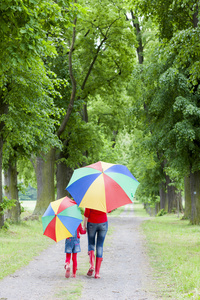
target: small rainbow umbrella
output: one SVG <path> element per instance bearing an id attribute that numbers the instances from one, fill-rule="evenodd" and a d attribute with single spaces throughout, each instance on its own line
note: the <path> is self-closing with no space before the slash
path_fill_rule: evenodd
<path id="1" fill-rule="evenodd" d="M 71 199 L 66 196 L 50 203 L 47 209 L 42 217 L 43 233 L 45 235 L 57 242 L 61 240 L 66 238 L 71 237 L 75 234 L 75 232 L 82 220 L 82 217 L 80 209 L 75 201 Z"/>
<path id="2" fill-rule="evenodd" d="M 66 189 L 67 189 L 79 206 L 82 207 L 94 209 L 105 212 L 109 212 L 119 207 L 133 202 L 131 201 L 137 188 L 139 183 L 131 173 L 126 166 L 118 164 L 113 164 L 100 161 L 93 164 L 75 170 Z"/>

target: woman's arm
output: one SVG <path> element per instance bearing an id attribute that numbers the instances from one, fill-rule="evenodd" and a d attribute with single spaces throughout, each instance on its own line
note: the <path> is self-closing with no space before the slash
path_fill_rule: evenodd
<path id="1" fill-rule="evenodd" d="M 86 230 L 87 228 L 87 226 L 88 218 L 84 216 L 83 226 L 83 230 Z"/>

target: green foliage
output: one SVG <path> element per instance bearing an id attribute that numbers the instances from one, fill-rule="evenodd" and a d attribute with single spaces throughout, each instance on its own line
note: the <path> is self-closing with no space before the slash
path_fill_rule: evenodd
<path id="1" fill-rule="evenodd" d="M 81 215 L 84 216 L 84 213 L 85 209 L 81 207 L 80 206 Z"/>
<path id="2" fill-rule="evenodd" d="M 50 39 L 47 39 L 47 34 L 51 32 L 54 33 L 55 29 L 56 19 L 61 18 L 61 12 L 59 6 L 53 1 L 40 0 L 28 1 L 20 1 L 14 0 L 10 1 L 2 0 L 0 4 L 1 17 L 0 26 L 1 29 L 0 33 L 2 38 L 0 45 L 0 59 L 2 63 L 0 71 L 0 87 L 5 86 L 9 77 L 7 76 L 7 72 L 14 73 L 14 69 L 20 65 L 24 69 L 28 69 L 30 66 L 37 65 L 38 59 L 41 55 L 47 56 L 56 54 L 55 48 Z"/>
<path id="3" fill-rule="evenodd" d="M 199 102 L 199 27 L 195 25 L 192 18 L 196 10 L 196 2 L 192 0 L 182 1 L 162 0 L 122 1 L 82 1 L 76 3 L 65 0 L 53 1 L 42 0 L 24 1 L 11 0 L 7 2 L 2 0 L 0 6 L 2 17 L 0 21 L 0 31 L 2 38 L 0 45 L 0 58 L 2 62 L 0 69 L 0 96 L 6 107 L 6 111 L 0 115 L 0 121 L 3 126 L 1 133 L 5 141 L 3 150 L 4 168 L 13 156 L 18 160 L 19 174 L 23 177 L 25 186 L 35 185 L 34 169 L 27 159 L 31 158 L 35 166 L 35 157 L 39 152 L 47 153 L 50 147 L 54 147 L 63 153 L 62 161 L 72 168 L 100 160 L 125 164 L 141 184 L 137 191 L 137 196 L 145 203 L 157 203 L 160 185 L 167 173 L 173 179 L 177 187 L 182 188 L 183 178 L 191 166 L 194 171 L 200 168 L 199 154 L 200 135 L 199 126 L 200 109 Z M 69 46 L 72 40 L 73 21 L 77 16 L 75 43 L 72 55 L 72 72 L 76 82 L 75 103 L 64 133 L 58 139 L 56 133 L 67 111 L 72 91 L 72 84 L 69 72 Z M 135 23 L 139 22 L 144 50 L 142 54 L 145 59 L 143 65 L 137 66 L 136 49 L 138 45 L 138 36 L 132 20 L 129 16 L 130 9 L 136 18 Z M 87 106 L 88 120 L 83 111 L 83 105 Z M 158 30 L 160 40 L 155 38 Z"/>
<path id="4" fill-rule="evenodd" d="M 159 162 L 155 160 L 154 152 L 151 152 L 149 148 L 147 148 L 146 143 L 150 137 L 146 136 L 144 139 L 143 131 L 136 129 L 129 133 L 127 129 L 125 129 L 119 133 L 116 140 L 116 144 L 114 150 L 116 157 L 116 162 L 122 164 L 126 165 L 131 172 L 140 183 L 139 187 L 137 189 L 136 194 L 136 198 L 145 203 L 153 203 L 157 202 L 157 198 L 159 191 L 159 185 L 162 175 Z"/>
<path id="5" fill-rule="evenodd" d="M 46 141 L 54 129 L 54 121 L 49 116 L 59 116 L 59 111 L 55 108 L 51 94 L 53 87 L 51 82 L 47 76 L 44 68 L 38 60 L 38 65 L 34 67 L 34 71 L 30 69 L 26 71 L 15 69 L 15 73 L 10 78 L 9 86 L 4 90 L 3 97 L 8 105 L 9 109 L 7 114 L 1 116 L 1 121 L 5 123 L 5 129 L 4 127 L 5 134 L 10 134 L 12 143 L 16 145 L 17 141 L 19 145 L 24 144 L 24 148 L 28 150 L 36 147 L 36 138 L 38 143 L 46 137 Z M 21 135 L 21 132 L 25 131 L 25 128 L 27 132 L 25 136 Z M 17 96 L 19 101 L 15 101 Z M 14 131 L 14 136 L 11 135 Z"/>
<path id="6" fill-rule="evenodd" d="M 17 169 L 19 173 L 18 177 L 19 181 L 23 181 L 22 182 L 23 191 L 22 189 L 21 192 L 25 192 L 25 188 L 26 188 L 30 185 L 35 188 L 37 187 L 35 171 L 34 166 L 36 165 L 36 161 L 35 157 L 31 157 L 31 160 L 28 159 L 24 157 L 22 157 L 18 160 L 17 165 Z"/>
<path id="7" fill-rule="evenodd" d="M 72 112 L 64 133 L 62 134 L 61 139 L 64 145 L 62 151 L 65 155 L 62 159 L 69 167 L 74 168 L 82 164 L 87 164 L 99 160 L 113 161 L 115 158 L 113 154 L 112 147 L 114 145 L 115 133 L 123 126 L 125 115 L 127 99 L 125 85 L 129 80 L 132 71 L 132 67 L 135 62 L 135 52 L 133 46 L 136 42 L 135 34 L 131 25 L 127 22 L 121 2 L 119 0 L 112 5 L 106 0 L 103 5 L 97 1 L 81 1 L 80 4 L 84 9 L 79 8 L 79 13 L 77 17 L 76 36 L 74 50 L 72 54 L 72 71 L 76 81 L 76 96 Z M 59 80 L 66 80 L 67 84 L 56 87 L 62 95 L 62 99 L 56 98 L 56 105 L 65 109 L 67 109 L 71 95 L 71 81 L 69 75 L 68 46 L 64 44 L 57 46 L 59 56 L 48 61 L 49 68 L 56 73 Z M 83 105 L 87 105 L 88 121 L 82 121 L 83 117 Z M 65 32 L 65 38 L 71 40 L 72 32 L 70 30 Z M 103 9 L 108 4 L 108 10 Z"/>
<path id="8" fill-rule="evenodd" d="M 163 215 L 168 214 L 166 213 L 168 212 L 163 209 L 161 209 L 157 214 L 156 216 L 158 217 L 161 216 L 165 216 Z"/>
<path id="9" fill-rule="evenodd" d="M 188 81 L 191 83 L 190 88 L 194 91 L 194 86 L 198 86 L 198 81 L 200 76 L 198 67 L 199 65 L 199 54 L 200 52 L 198 40 L 199 32 L 199 26 L 194 28 L 190 28 L 176 32 L 173 37 L 169 42 L 164 49 L 166 55 L 164 60 L 170 58 L 171 62 L 173 61 L 173 65 L 187 76 Z"/>
<path id="10" fill-rule="evenodd" d="M 199 130 L 198 126 L 199 118 L 199 93 L 192 93 L 188 83 L 187 72 L 183 72 L 180 65 L 179 69 L 172 67 L 177 62 L 172 53 L 166 60 L 166 52 L 161 50 L 161 55 L 165 56 L 165 59 L 161 61 L 157 65 L 157 76 L 155 76 L 154 69 L 149 68 L 148 73 L 151 71 L 151 82 L 148 78 L 147 85 L 154 83 L 154 91 L 148 97 L 148 118 L 152 120 L 149 129 L 152 134 L 151 141 L 151 145 L 159 151 L 165 154 L 165 157 L 171 162 L 176 161 L 176 168 L 185 173 L 192 165 L 194 170 L 199 168 L 199 162 L 196 154 L 199 150 L 198 144 L 199 136 Z M 186 170 L 182 170 L 184 166 Z M 155 86 L 155 80 L 157 84 Z"/>
<path id="11" fill-rule="evenodd" d="M 1 226 L 1 231 L 6 233 L 8 230 L 10 226 L 10 225 L 8 218 L 5 222 L 4 220 L 4 223 L 2 227 Z"/>
<path id="12" fill-rule="evenodd" d="M 184 0 L 186 1 L 178 0 L 158 0 L 160 1 L 154 0 L 140 0 L 142 1 L 137 1 L 138 7 L 144 15 L 150 17 L 158 26 L 159 30 L 159 34 L 162 39 L 166 39 L 168 40 L 172 38 L 174 32 L 179 31 L 177 30 L 187 29 L 188 27 L 192 28 L 193 26 L 192 20 L 193 14 L 197 11 L 198 7 L 196 0 Z"/>
<path id="13" fill-rule="evenodd" d="M 17 200 L 15 199 L 9 199 L 5 196 L 4 195 L 3 200 L 0 204 L 0 209 L 1 207 L 0 214 L 4 214 L 5 211 L 9 209 L 10 209 L 16 205 L 17 204 L 15 204 Z"/>
<path id="14" fill-rule="evenodd" d="M 124 83 L 123 81 L 128 79 L 131 74 L 132 66 L 135 61 L 135 54 L 133 46 L 137 42 L 132 28 L 126 19 L 121 1 L 117 1 L 111 5 L 109 1 L 105 0 L 103 4 L 98 1 L 92 1 L 82 2 L 82 6 L 86 5 L 88 9 L 86 14 L 80 14 L 80 22 L 77 23 L 77 34 L 75 46 L 75 50 L 73 54 L 74 67 L 74 71 L 76 75 L 78 96 L 80 95 L 83 100 L 89 95 L 94 96 L 98 94 L 106 99 L 109 95 L 113 95 Z"/>
<path id="15" fill-rule="evenodd" d="M 1 18 L 0 23 L 0 32 L 2 38 L 0 44 L 0 58 L 2 62 L 0 69 L 0 94 L 1 100 L 6 109 L 1 110 L 0 121 L 3 126 L 1 132 L 4 140 L 3 159 L 4 166 L 6 169 L 8 161 L 14 157 L 18 159 L 22 155 L 28 157 L 39 152 L 47 152 L 51 146 L 61 147 L 61 143 L 54 134 L 55 130 L 55 126 L 60 118 L 61 111 L 56 108 L 53 102 L 55 95 L 58 97 L 54 88 L 53 81 L 49 78 L 49 74 L 44 65 L 43 60 L 47 56 L 51 57 L 57 54 L 53 37 L 62 37 L 60 25 L 65 23 L 66 26 L 70 24 L 67 14 L 60 8 L 60 2 L 56 4 L 54 1 L 39 0 L 27 1 L 21 1 L 11 0 L 9 3 L 3 0 L 0 5 Z M 68 1 L 61 1 L 62 5 L 68 3 Z"/>
<path id="16" fill-rule="evenodd" d="M 164 1 L 155 1 L 143 0 L 126 3 L 134 11 L 137 6 L 138 15 L 143 15 L 143 20 L 148 19 L 153 25 L 154 33 L 158 27 L 159 40 L 147 45 L 144 52 L 144 58 L 147 52 L 146 58 L 142 66 L 134 69 L 134 75 L 129 86 L 128 93 L 133 97 L 133 107 L 128 111 L 134 116 L 132 124 L 144 133 L 137 145 L 133 139 L 133 144 L 136 145 L 135 152 L 137 159 L 135 164 L 137 173 L 137 164 L 142 172 L 138 171 L 137 177 L 141 183 L 137 191 L 137 193 L 144 202 L 149 203 L 156 202 L 161 184 L 165 181 L 165 175 L 167 174 L 178 189 L 184 189 L 183 179 L 185 175 L 187 176 L 190 170 L 193 172 L 200 169 L 199 152 L 200 139 L 199 132 L 199 102 L 200 104 L 199 83 L 200 78 L 199 71 L 199 33 L 197 3 L 196 1 L 174 1 L 170 0 Z M 153 164 L 153 169 L 148 165 L 143 167 L 141 163 L 141 159 L 146 160 L 144 153 L 148 153 L 147 162 L 151 156 Z"/>

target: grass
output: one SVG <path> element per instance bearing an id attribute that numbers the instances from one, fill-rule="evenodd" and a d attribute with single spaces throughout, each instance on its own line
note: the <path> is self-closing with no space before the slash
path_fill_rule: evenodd
<path id="1" fill-rule="evenodd" d="M 134 212 L 134 216 L 139 217 L 150 217 L 148 213 L 146 211 L 143 206 L 144 205 L 140 203 L 136 201 L 135 200 L 133 208 Z"/>
<path id="2" fill-rule="evenodd" d="M 120 215 L 124 209 L 123 207 L 120 207 L 114 210 L 110 213 L 107 215 L 110 216 L 115 217 Z"/>
<path id="3" fill-rule="evenodd" d="M 189 225 L 187 220 L 179 220 L 176 215 L 164 215 L 166 216 L 153 218 L 143 224 L 143 229 L 147 239 L 148 250 L 153 267 L 155 268 L 157 279 L 163 287 L 164 296 L 169 296 L 174 299 L 191 299 L 200 300 L 200 226 L 195 226 Z"/>
<path id="4" fill-rule="evenodd" d="M 196 300 L 200 300 L 200 226 L 195 226 L 189 225 L 189 221 L 180 219 L 174 214 L 170 214 L 160 217 L 151 218 L 143 223 L 142 228 L 147 240 L 147 247 L 150 258 L 150 260 L 155 271 L 155 277 L 159 284 L 163 294 L 162 299 L 166 298 L 176 300 L 191 299 Z M 137 202 L 134 202 L 134 215 L 140 217 L 150 217 L 143 208 L 143 205 Z"/>
<path id="5" fill-rule="evenodd" d="M 62 288 L 57 292 L 55 294 L 56 299 L 65 300 L 63 299 L 72 300 L 76 300 L 80 298 L 82 291 L 83 285 L 80 279 L 76 278 L 76 280 L 70 282 L 70 285 L 67 285 L 67 288 L 62 289 Z"/>
<path id="6" fill-rule="evenodd" d="M 11 224 L 7 230 L 0 230 L 0 268 L 1 270 L 0 275 L 0 279 L 1 279 L 8 275 L 13 273 L 20 268 L 26 265 L 36 256 L 43 250 L 53 243 L 53 241 L 49 239 L 45 239 L 43 235 L 42 225 L 41 218 L 37 220 L 22 221 L 18 224 Z M 30 215 L 30 211 L 25 211 L 22 215 L 22 217 Z"/>

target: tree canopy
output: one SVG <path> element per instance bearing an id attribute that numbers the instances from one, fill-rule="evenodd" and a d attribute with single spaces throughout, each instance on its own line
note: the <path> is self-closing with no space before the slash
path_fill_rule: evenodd
<path id="1" fill-rule="evenodd" d="M 190 221 L 194 224 L 200 224 L 200 189 L 196 190 L 200 167 L 199 152 L 200 142 L 199 119 L 200 115 L 199 86 L 200 80 L 198 2 L 194 0 L 185 1 L 175 0 L 160 1 L 139 0 L 111 1 L 31 0 L 22 1 L 14 0 L 2 0 L 0 4 L 0 58 L 2 63 L 0 69 L 0 118 L 1 138 L 0 142 L 1 164 L 5 170 L 12 161 L 16 161 L 23 166 L 25 159 L 31 159 L 35 164 L 37 177 L 46 174 L 45 165 L 51 171 L 45 181 L 37 179 L 39 192 L 38 199 L 43 199 L 49 182 L 53 185 L 50 196 L 40 205 L 39 214 L 49 201 L 55 197 L 54 182 L 61 180 L 59 167 L 67 168 L 70 175 L 74 168 L 100 160 L 116 163 L 126 164 L 140 183 L 136 196 L 142 201 L 151 205 L 161 205 L 162 194 L 170 198 L 169 190 L 172 186 L 176 192 L 184 194 L 184 179 L 190 176 L 192 209 Z M 24 169 L 24 176 L 27 181 L 27 173 Z M 62 185 L 57 185 L 57 189 L 63 189 Z"/>

